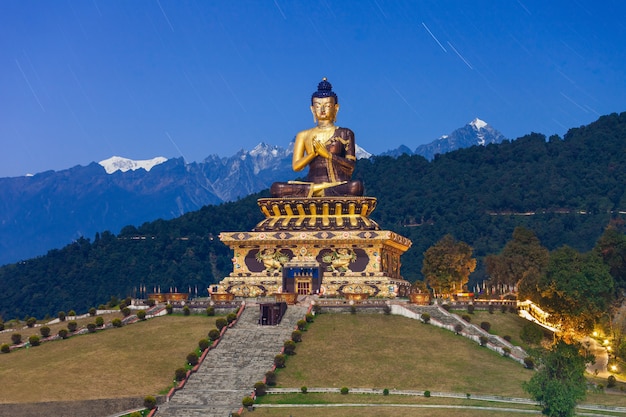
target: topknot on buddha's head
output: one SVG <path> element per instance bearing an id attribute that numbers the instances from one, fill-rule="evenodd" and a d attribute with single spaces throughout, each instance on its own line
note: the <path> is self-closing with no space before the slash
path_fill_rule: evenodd
<path id="1" fill-rule="evenodd" d="M 318 85 L 318 89 L 312 95 L 311 99 L 320 98 L 333 97 L 336 105 L 338 102 L 338 98 L 335 92 L 332 91 L 332 85 L 326 80 L 325 76 L 322 81 Z"/>

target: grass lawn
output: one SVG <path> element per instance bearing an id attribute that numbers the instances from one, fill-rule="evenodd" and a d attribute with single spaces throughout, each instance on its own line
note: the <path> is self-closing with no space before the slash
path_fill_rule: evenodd
<path id="1" fill-rule="evenodd" d="M 525 369 L 519 364 L 449 331 L 399 316 L 367 314 L 323 314 L 316 317 L 315 321 L 303 335 L 303 342 L 297 345 L 296 355 L 288 358 L 286 368 L 277 371 L 277 382 L 279 387 L 320 387 L 379 388 L 498 394 L 504 396 L 527 397 L 520 385 L 531 377 L 532 371 Z"/>
<path id="2" fill-rule="evenodd" d="M 10 403 L 79 400 L 119 397 L 154 395 L 166 391 L 172 383 L 175 369 L 185 365 L 187 354 L 195 350 L 200 339 L 206 338 L 209 330 L 215 327 L 215 317 L 200 315 L 172 315 L 156 318 L 122 327 L 45 343 L 40 346 L 17 350 L 7 354 L 0 354 L 0 379 L 3 383 L 0 392 L 0 403 Z"/>

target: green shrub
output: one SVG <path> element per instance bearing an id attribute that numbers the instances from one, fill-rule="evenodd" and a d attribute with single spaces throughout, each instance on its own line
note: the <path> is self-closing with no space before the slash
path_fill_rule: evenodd
<path id="1" fill-rule="evenodd" d="M 215 308 L 213 306 L 209 306 L 208 308 L 207 306 L 206 312 L 207 316 L 214 316 L 215 314 Z"/>
<path id="2" fill-rule="evenodd" d="M 146 305 L 149 307 L 154 307 L 156 305 L 156 301 L 153 299 L 149 299 L 146 301 Z"/>
<path id="3" fill-rule="evenodd" d="M 449 312 L 451 308 L 452 307 L 448 304 L 444 304 L 443 303 L 442 308 L 445 310 Z"/>
<path id="4" fill-rule="evenodd" d="M 470 314 L 474 314 L 475 308 L 476 307 L 472 304 L 468 304 L 467 308 L 467 312 Z"/>
<path id="5" fill-rule="evenodd" d="M 303 331 L 306 329 L 307 321 L 303 319 L 297 321 L 296 325 L 298 329 L 298 330 Z"/>
<path id="6" fill-rule="evenodd" d="M 495 306 L 493 304 L 489 304 L 488 309 L 489 314 L 493 314 L 495 310 Z"/>
<path id="7" fill-rule="evenodd" d="M 302 386 L 300 389 L 303 394 L 306 394 L 308 390 L 308 388 L 306 386 Z"/>
<path id="8" fill-rule="evenodd" d="M 299 330 L 293 330 L 291 336 L 291 340 L 292 340 L 297 343 L 301 342 L 302 340 L 302 332 Z"/>
<path id="9" fill-rule="evenodd" d="M 95 333 L 97 328 L 96 324 L 94 323 L 88 323 L 87 325 L 87 329 L 89 333 Z"/>
<path id="10" fill-rule="evenodd" d="M 387 388 L 383 389 L 383 394 L 384 396 L 388 396 L 389 394 L 389 390 L 390 389 Z"/>
<path id="11" fill-rule="evenodd" d="M 209 331 L 208 336 L 210 341 L 212 342 L 220 338 L 220 331 L 217 329 L 213 329 Z"/>
<path id="12" fill-rule="evenodd" d="M 190 366 L 194 366 L 198 364 L 199 358 L 197 353 L 196 352 L 192 352 L 188 354 L 186 358 L 187 362 Z"/>
<path id="13" fill-rule="evenodd" d="M 203 352 L 208 349 L 210 345 L 210 341 L 208 339 L 204 338 L 202 339 L 200 339 L 198 343 L 198 346 L 201 352 Z"/>
<path id="14" fill-rule="evenodd" d="M 75 310 L 70 310 L 67 315 L 71 317 L 74 317 L 75 318 L 77 314 L 76 314 Z"/>
<path id="15" fill-rule="evenodd" d="M 256 396 L 264 396 L 266 393 L 267 387 L 265 383 L 261 381 L 259 381 L 254 384 L 254 388 Z"/>
<path id="16" fill-rule="evenodd" d="M 191 310 L 190 310 L 189 306 L 185 305 L 183 308 L 183 315 L 185 316 L 189 316 L 191 314 Z"/>
<path id="17" fill-rule="evenodd" d="M 357 309 L 356 306 L 352 305 L 350 307 L 350 312 L 351 314 L 355 314 L 357 313 Z"/>
<path id="18" fill-rule="evenodd" d="M 187 374 L 187 370 L 184 368 L 179 368 L 175 370 L 175 380 L 180 382 L 181 381 L 185 379 Z"/>
<path id="19" fill-rule="evenodd" d="M 125 317 L 127 317 L 131 315 L 131 309 L 129 307 L 125 307 L 121 309 L 122 315 Z"/>
<path id="20" fill-rule="evenodd" d="M 226 318 L 220 317 L 221 318 L 217 318 L 215 322 L 217 329 L 220 331 L 229 324 Z"/>
<path id="21" fill-rule="evenodd" d="M 296 344 L 293 340 L 286 340 L 284 343 L 284 353 L 287 355 L 293 355 L 295 354 Z"/>
<path id="22" fill-rule="evenodd" d="M 469 323 L 471 322 L 471 318 L 468 314 L 464 314 L 461 316 L 463 320 Z"/>
<path id="23" fill-rule="evenodd" d="M 305 319 L 307 323 L 312 323 L 314 320 L 314 315 L 312 313 L 308 313 L 305 315 Z"/>
<path id="24" fill-rule="evenodd" d="M 275 356 L 274 360 L 274 364 L 276 368 L 284 368 L 286 363 L 286 358 L 284 354 L 279 354 Z"/>
<path id="25" fill-rule="evenodd" d="M 235 313 L 229 313 L 226 318 L 227 319 L 227 323 L 230 324 L 237 320 L 237 314 Z"/>
<path id="26" fill-rule="evenodd" d="M 423 323 L 428 324 L 431 318 L 431 317 L 429 313 L 425 313 L 421 314 L 421 319 Z"/>
<path id="27" fill-rule="evenodd" d="M 0 346 L 0 352 L 5 353 L 10 353 L 10 346 L 6 343 L 5 343 Z"/>
<path id="28" fill-rule="evenodd" d="M 248 396 L 247 396 L 242 399 L 242 405 L 247 408 L 248 407 L 252 407 L 254 404 L 254 400 L 252 397 Z"/>
<path id="29" fill-rule="evenodd" d="M 427 391 L 424 391 L 424 397 L 428 398 L 432 395 L 431 394 L 429 390 L 425 390 Z"/>
<path id="30" fill-rule="evenodd" d="M 391 313 L 392 310 L 390 305 L 386 304 L 383 307 L 383 313 L 386 315 L 392 314 Z"/>
<path id="31" fill-rule="evenodd" d="M 66 320 L 66 316 L 65 312 L 61 311 L 58 314 L 58 319 L 62 322 Z"/>
<path id="32" fill-rule="evenodd" d="M 508 347 L 503 347 L 503 356 L 508 357 L 509 357 L 511 353 L 511 349 Z"/>
<path id="33" fill-rule="evenodd" d="M 344 386 L 340 389 L 340 393 L 343 395 L 345 395 L 349 393 L 349 388 Z"/>
<path id="34" fill-rule="evenodd" d="M 5 325 L 3 321 L 1 319 L 0 322 L 0 331 L 6 330 L 5 329 Z"/>
<path id="35" fill-rule="evenodd" d="M 482 323 L 481 321 L 480 327 L 484 330 L 488 332 L 490 331 L 491 326 L 490 322 L 484 321 Z"/>
<path id="36" fill-rule="evenodd" d="M 167 314 L 173 314 L 173 306 L 171 304 L 167 304 L 165 307 Z"/>
<path id="37" fill-rule="evenodd" d="M 78 323 L 76 321 L 72 320 L 67 323 L 67 327 L 69 331 L 73 333 L 74 332 L 76 331 L 78 327 Z"/>
<path id="38" fill-rule="evenodd" d="M 39 330 L 40 333 L 43 338 L 46 338 L 50 336 L 51 331 L 50 327 L 46 326 L 42 326 Z"/>
<path id="39" fill-rule="evenodd" d="M 607 388 L 612 388 L 616 386 L 616 382 L 617 382 L 616 378 L 614 375 L 610 375 L 607 379 Z"/>
<path id="40" fill-rule="evenodd" d="M 318 315 L 322 313 L 322 307 L 318 304 L 314 304 L 313 307 L 313 311 L 315 315 Z"/>
<path id="41" fill-rule="evenodd" d="M 104 318 L 100 316 L 99 316 L 95 318 L 95 322 L 96 326 L 100 327 L 104 326 Z"/>
<path id="42" fill-rule="evenodd" d="M 19 333 L 15 333 L 11 334 L 11 340 L 14 345 L 19 344 L 22 342 L 22 335 Z"/>
<path id="43" fill-rule="evenodd" d="M 40 337 L 36 335 L 31 335 L 28 340 L 31 346 L 39 346 L 40 344 Z"/>
<path id="44" fill-rule="evenodd" d="M 111 323 L 112 323 L 113 326 L 119 328 L 120 326 L 121 328 L 123 323 L 122 323 L 121 319 L 117 318 L 114 318 Z"/>
<path id="45" fill-rule="evenodd" d="M 67 329 L 63 328 L 58 331 L 58 336 L 62 338 L 62 339 L 66 339 L 67 338 L 69 333 Z"/>
<path id="46" fill-rule="evenodd" d="M 486 346 L 488 342 L 488 337 L 487 337 L 483 335 L 479 336 L 480 346 Z"/>
<path id="47" fill-rule="evenodd" d="M 507 307 L 505 304 L 502 304 L 500 308 L 502 314 L 503 312 L 503 314 L 506 313 L 508 308 Z"/>
<path id="48" fill-rule="evenodd" d="M 524 364 L 525 368 L 530 369 L 534 369 L 534 359 L 530 356 L 528 356 L 524 358 Z"/>
<path id="49" fill-rule="evenodd" d="M 32 328 L 33 328 L 37 321 L 37 320 L 35 317 L 31 317 L 26 320 L 27 327 Z"/>
<path id="50" fill-rule="evenodd" d="M 503 336 L 503 339 L 510 343 L 512 339 L 510 335 L 507 335 Z"/>
<path id="51" fill-rule="evenodd" d="M 156 402 L 157 402 L 155 397 L 149 395 L 144 398 L 144 404 L 143 402 L 144 407 L 150 410 L 155 408 L 156 406 Z"/>
<path id="52" fill-rule="evenodd" d="M 511 305 L 508 309 L 510 313 L 517 313 L 517 308 L 515 306 Z"/>
<path id="53" fill-rule="evenodd" d="M 140 411 L 136 411 L 129 414 L 129 417 L 143 417 L 143 415 Z"/>
<path id="54" fill-rule="evenodd" d="M 463 329 L 463 325 L 459 323 L 458 323 L 454 325 L 455 334 L 457 334 L 457 335 L 461 333 Z"/>
<path id="55" fill-rule="evenodd" d="M 88 310 L 88 314 L 91 316 L 95 316 L 97 313 L 97 309 L 94 307 L 93 307 Z"/>
<path id="56" fill-rule="evenodd" d="M 100 304 L 98 307 L 99 310 L 107 310 L 107 306 L 103 304 Z"/>
<path id="57" fill-rule="evenodd" d="M 274 371 L 267 371 L 265 374 L 265 375 L 266 384 L 269 386 L 274 386 L 276 383 L 276 375 Z"/>
<path id="58" fill-rule="evenodd" d="M 145 320 L 146 318 L 146 314 L 147 314 L 145 310 L 138 310 L 136 315 L 139 320 Z"/>

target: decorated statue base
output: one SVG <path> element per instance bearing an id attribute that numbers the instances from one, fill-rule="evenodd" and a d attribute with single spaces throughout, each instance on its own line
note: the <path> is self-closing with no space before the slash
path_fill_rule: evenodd
<path id="1" fill-rule="evenodd" d="M 282 294 L 316 294 L 326 296 L 343 296 L 358 300 L 376 296 L 388 298 L 407 295 L 411 285 L 402 278 L 400 271 L 400 257 L 411 245 L 410 240 L 391 231 L 383 230 L 368 217 L 376 205 L 376 199 L 369 197 L 319 197 L 315 198 L 270 198 L 257 200 L 259 205 L 266 217 L 251 232 L 222 232 L 219 238 L 234 251 L 232 273 L 220 282 L 220 287 L 236 296 L 251 297 Z"/>

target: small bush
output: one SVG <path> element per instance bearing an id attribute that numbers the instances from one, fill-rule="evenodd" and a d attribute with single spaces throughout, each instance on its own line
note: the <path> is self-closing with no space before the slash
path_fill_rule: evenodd
<path id="1" fill-rule="evenodd" d="M 122 323 L 121 319 L 117 318 L 114 318 L 111 323 L 112 323 L 113 326 L 118 328 L 122 327 Z"/>
<path id="2" fill-rule="evenodd" d="M 530 356 L 528 356 L 524 358 L 524 365 L 526 369 L 534 369 L 534 365 L 535 366 L 533 358 Z"/>
<path id="3" fill-rule="evenodd" d="M 167 314 L 173 314 L 173 306 L 171 304 L 167 304 L 165 307 Z"/>
<path id="4" fill-rule="evenodd" d="M 87 329 L 89 333 L 95 333 L 97 328 L 96 324 L 94 323 L 88 323 L 87 325 Z"/>
<path id="5" fill-rule="evenodd" d="M 19 344 L 22 342 L 22 335 L 19 333 L 13 333 L 11 336 L 11 340 L 14 345 Z"/>
<path id="6" fill-rule="evenodd" d="M 215 308 L 212 306 L 208 306 L 206 310 L 206 315 L 209 316 L 214 316 L 215 314 Z"/>
<path id="7" fill-rule="evenodd" d="M 467 314 L 463 314 L 462 317 L 463 320 L 469 323 L 471 322 L 471 317 Z"/>
<path id="8" fill-rule="evenodd" d="M 386 316 L 387 315 L 391 314 L 392 309 L 390 305 L 386 304 L 383 307 L 383 312 Z"/>
<path id="9" fill-rule="evenodd" d="M 208 349 L 210 345 L 210 341 L 208 339 L 204 338 L 202 339 L 200 339 L 198 343 L 198 346 L 201 352 L 203 352 Z"/>
<path id="10" fill-rule="evenodd" d="M 298 330 L 303 331 L 306 329 L 307 321 L 303 319 L 299 320 L 298 320 L 296 324 L 298 329 Z"/>
<path id="11" fill-rule="evenodd" d="M 125 317 L 127 317 L 131 315 L 131 309 L 129 307 L 125 307 L 121 309 L 122 315 Z"/>
<path id="12" fill-rule="evenodd" d="M 191 314 L 191 310 L 190 310 L 189 306 L 185 305 L 183 308 L 183 315 L 185 316 L 189 316 Z"/>
<path id="13" fill-rule="evenodd" d="M 355 314 L 357 313 L 357 309 L 356 306 L 352 305 L 350 307 L 350 312 L 351 314 Z"/>
<path id="14" fill-rule="evenodd" d="M 427 391 L 424 391 L 424 397 L 428 398 L 432 395 L 431 394 L 429 390 L 425 390 Z"/>
<path id="15" fill-rule="evenodd" d="M 256 396 L 264 396 L 266 393 L 267 387 L 265 383 L 261 381 L 258 381 L 258 382 L 254 384 L 254 388 Z"/>
<path id="16" fill-rule="evenodd" d="M 74 332 L 76 331 L 78 327 L 78 323 L 76 321 L 72 320 L 67 323 L 67 327 L 69 331 L 73 333 Z"/>
<path id="17" fill-rule="evenodd" d="M 502 304 L 500 308 L 501 313 L 505 314 L 506 313 L 508 308 L 507 307 L 505 304 Z"/>
<path id="18" fill-rule="evenodd" d="M 60 311 L 57 316 L 60 321 L 62 322 L 66 320 L 66 316 L 65 312 L 61 311 Z"/>
<path id="19" fill-rule="evenodd" d="M 459 323 L 457 323 L 454 327 L 455 332 L 457 335 L 461 333 L 463 329 L 463 325 Z"/>
<path id="20" fill-rule="evenodd" d="M 306 394 L 308 390 L 308 388 L 306 386 L 302 386 L 300 389 L 303 394 Z"/>
<path id="21" fill-rule="evenodd" d="M 144 402 L 143 404 L 145 408 L 150 409 L 150 410 L 155 408 L 156 406 L 156 398 L 152 396 L 147 396 L 144 398 Z"/>
<path id="22" fill-rule="evenodd" d="M 190 366 L 194 366 L 198 364 L 198 362 L 199 358 L 197 353 L 196 352 L 192 352 L 188 354 L 186 358 L 187 362 Z"/>
<path id="23" fill-rule="evenodd" d="M 46 338 L 50 336 L 51 331 L 50 327 L 46 326 L 42 326 L 39 330 L 40 333 L 43 338 Z"/>
<path id="24" fill-rule="evenodd" d="M 97 309 L 94 307 L 93 307 L 88 310 L 88 314 L 91 316 L 95 316 L 97 313 Z"/>
<path id="25" fill-rule="evenodd" d="M 345 395 L 349 393 L 349 388 L 344 386 L 340 389 L 340 393 L 343 395 Z"/>
<path id="26" fill-rule="evenodd" d="M 389 389 L 385 388 L 384 390 L 383 388 L 383 394 L 384 396 L 388 396 L 389 394 Z"/>
<path id="27" fill-rule="evenodd" d="M 274 360 L 274 364 L 276 368 L 284 368 L 286 363 L 286 356 L 283 354 L 279 354 L 275 356 Z"/>
<path id="28" fill-rule="evenodd" d="M 58 332 L 58 336 L 62 338 L 63 339 L 67 339 L 69 333 L 67 329 L 60 329 Z"/>
<path id="29" fill-rule="evenodd" d="M 291 340 L 297 343 L 301 342 L 302 340 L 302 332 L 299 330 L 294 330 L 291 335 Z"/>
<path id="30" fill-rule="evenodd" d="M 305 319 L 307 323 L 312 323 L 314 320 L 314 315 L 312 313 L 308 313 L 305 315 Z"/>
<path id="31" fill-rule="evenodd" d="M 284 343 L 284 353 L 287 355 L 293 355 L 295 354 L 296 344 L 293 340 L 286 340 Z"/>
<path id="32" fill-rule="evenodd" d="M 428 324 L 431 318 L 431 317 L 429 313 L 425 313 L 421 314 L 421 319 L 423 323 Z"/>
<path id="33" fill-rule="evenodd" d="M 229 324 L 226 318 L 220 317 L 221 318 L 217 318 L 215 323 L 218 330 L 220 331 Z"/>
<path id="34" fill-rule="evenodd" d="M 39 346 L 40 344 L 40 337 L 36 335 L 31 335 L 28 340 L 31 346 Z"/>
<path id="35" fill-rule="evenodd" d="M 156 300 L 152 299 L 148 299 L 145 303 L 146 303 L 146 305 L 150 307 L 154 307 L 156 304 Z"/>
<path id="36" fill-rule="evenodd" d="M 140 411 L 136 411 L 129 414 L 129 417 L 143 417 L 142 413 Z"/>
<path id="37" fill-rule="evenodd" d="M 488 342 L 488 337 L 487 337 L 483 335 L 479 336 L 480 346 L 486 346 Z"/>
<path id="38" fill-rule="evenodd" d="M 505 335 L 504 337 L 503 335 L 503 339 L 510 343 L 511 343 L 512 339 L 513 338 L 509 335 Z"/>
<path id="39" fill-rule="evenodd" d="M 318 304 L 314 304 L 313 307 L 313 311 L 315 315 L 318 315 L 322 313 L 322 307 Z"/>
<path id="40" fill-rule="evenodd" d="M 37 320 L 35 317 L 31 317 L 26 320 L 27 327 L 32 328 L 33 328 L 37 321 Z"/>
<path id="41" fill-rule="evenodd" d="M 614 375 L 610 375 L 607 379 L 607 388 L 612 388 L 616 386 L 616 382 L 617 382 L 616 378 Z"/>
<path id="42" fill-rule="evenodd" d="M 248 396 L 245 396 L 242 401 L 242 405 L 247 408 L 250 407 L 252 407 L 254 404 L 254 400 L 252 397 Z"/>
<path id="43" fill-rule="evenodd" d="M 517 311 L 516 307 L 512 305 L 508 307 L 509 312 L 512 313 L 516 313 Z"/>
<path id="44" fill-rule="evenodd" d="M 490 322 L 484 321 L 480 323 L 480 327 L 484 330 L 488 332 L 490 331 L 491 326 Z"/>
<path id="45" fill-rule="evenodd" d="M 495 306 L 493 304 L 489 304 L 488 309 L 489 314 L 493 314 L 495 310 Z"/>
<path id="46" fill-rule="evenodd" d="M 5 353 L 10 353 L 10 346 L 6 343 L 5 343 L 0 346 L 0 352 Z"/>
<path id="47" fill-rule="evenodd" d="M 0 320 L 0 331 L 1 331 L 5 330 L 5 326 L 4 322 Z"/>
<path id="48" fill-rule="evenodd" d="M 138 310 L 136 315 L 139 320 L 146 320 L 146 311 L 144 310 Z"/>
<path id="49" fill-rule="evenodd" d="M 511 353 L 511 349 L 508 347 L 504 347 L 503 350 L 503 356 L 505 357 L 509 357 Z"/>
<path id="50" fill-rule="evenodd" d="M 77 314 L 76 314 L 75 310 L 70 310 L 67 315 L 71 317 L 74 317 L 75 318 Z"/>
<path id="51" fill-rule="evenodd" d="M 100 327 L 104 326 L 104 318 L 100 316 L 99 316 L 95 318 L 95 322 L 96 326 Z"/>
<path id="52" fill-rule="evenodd" d="M 452 307 L 448 304 L 444 304 L 443 303 L 442 308 L 445 310 L 449 312 L 451 308 Z"/>
<path id="53" fill-rule="evenodd" d="M 266 384 L 269 386 L 274 386 L 276 383 L 276 375 L 274 371 L 267 371 L 265 374 L 265 375 Z"/>
<path id="54" fill-rule="evenodd" d="M 470 314 L 474 314 L 475 308 L 476 307 L 472 304 L 468 304 L 467 308 L 467 312 Z"/>
<path id="55" fill-rule="evenodd" d="M 230 324 L 237 320 L 237 314 L 235 313 L 229 313 L 226 318 L 228 324 Z"/>
<path id="56" fill-rule="evenodd" d="M 217 329 L 211 329 L 208 334 L 209 340 L 212 342 L 219 339 L 220 337 L 220 331 Z"/>
<path id="57" fill-rule="evenodd" d="M 179 381 L 183 381 L 186 377 L 187 373 L 187 370 L 184 368 L 179 368 L 175 370 L 175 380 L 181 382 Z"/>

